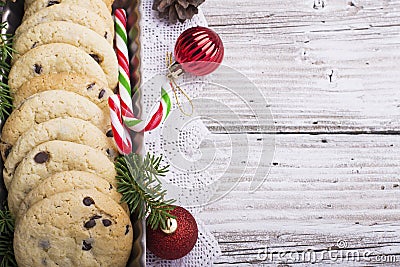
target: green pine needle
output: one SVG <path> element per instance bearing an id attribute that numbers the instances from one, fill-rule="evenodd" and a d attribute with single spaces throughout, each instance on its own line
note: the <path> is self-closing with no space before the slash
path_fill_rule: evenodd
<path id="1" fill-rule="evenodd" d="M 10 66 L 9 61 L 12 57 L 13 53 L 15 52 L 12 47 L 12 40 L 13 36 L 10 34 L 1 33 L 0 36 L 0 119 L 2 120 L 8 115 L 13 106 L 12 103 L 12 99 L 10 95 L 10 90 L 8 85 L 4 82 L 4 78 L 7 78 L 10 70 Z M 5 21 L 0 24 L 0 30 L 2 33 L 7 25 Z"/>
<path id="2" fill-rule="evenodd" d="M 14 221 L 10 212 L 7 207 L 2 210 L 0 210 L 0 233 L 13 233 L 14 231 Z"/>
<path id="3" fill-rule="evenodd" d="M 176 200 L 165 200 L 166 190 L 163 190 L 159 177 L 165 176 L 168 171 L 169 165 L 162 167 L 160 167 L 162 156 L 157 157 L 147 154 L 144 158 L 134 153 L 132 153 L 126 156 L 121 156 L 117 159 L 116 164 L 118 192 L 122 194 L 122 198 L 121 201 L 127 203 L 131 211 L 131 212 L 136 211 L 139 219 L 144 219 L 148 214 L 147 223 L 152 229 L 156 229 L 161 226 L 165 229 L 167 218 L 176 218 L 168 213 L 174 208 L 172 205 Z"/>
<path id="4" fill-rule="evenodd" d="M 4 82 L 8 75 L 11 67 L 9 63 L 8 63 L 11 58 L 14 51 L 12 48 L 12 35 L 3 33 L 3 31 L 7 25 L 5 21 L 0 24 L 0 99 L 0 118 L 2 121 L 13 107 L 8 85 Z M 0 267 L 18 267 L 15 259 L 13 247 L 14 229 L 15 224 L 7 205 L 5 204 L 3 209 L 0 209 Z M 4 6 L 5 2 L 0 2 L 0 6 Z M 1 11 L 0 15 L 2 15 Z"/>
<path id="5" fill-rule="evenodd" d="M 1 257 L 0 267 L 16 267 L 17 265 L 14 254 L 13 248 L 14 226 L 14 220 L 7 206 L 5 206 L 4 209 L 0 210 L 0 259 Z"/>

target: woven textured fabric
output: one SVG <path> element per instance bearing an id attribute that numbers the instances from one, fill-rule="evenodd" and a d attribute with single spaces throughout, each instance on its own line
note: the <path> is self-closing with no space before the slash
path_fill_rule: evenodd
<path id="1" fill-rule="evenodd" d="M 199 147 L 209 140 L 211 135 L 200 118 L 193 116 L 189 118 L 180 112 L 172 92 L 169 92 L 173 105 L 170 115 L 162 126 L 145 134 L 145 147 L 147 152 L 164 155 L 166 164 L 170 164 L 170 171 L 165 178 L 169 185 L 176 188 L 202 188 L 206 184 L 212 183 L 215 178 L 215 174 L 219 171 L 216 167 L 210 166 L 203 167 L 199 160 L 202 156 Z M 167 74 L 166 53 L 173 52 L 176 39 L 185 29 L 195 26 L 208 26 L 201 10 L 193 19 L 181 24 L 171 25 L 165 20 L 160 20 L 152 9 L 152 0 L 142 0 L 141 11 L 142 15 L 141 22 L 142 59 L 143 97 L 143 119 L 159 102 L 161 85 L 165 83 Z M 211 233 L 197 215 L 202 208 L 195 205 L 189 207 L 185 204 L 199 197 L 199 193 L 195 190 L 192 196 L 188 191 L 182 195 L 173 195 L 177 191 L 167 187 L 170 196 L 177 199 L 177 205 L 182 205 L 190 211 L 197 220 L 199 231 L 198 240 L 194 248 L 188 255 L 181 259 L 173 261 L 162 260 L 155 256 L 151 252 L 147 252 L 147 266 L 183 266 L 188 267 L 211 266 L 215 258 L 219 256 L 221 252 L 215 237 Z M 200 78 L 186 74 L 177 81 L 192 99 L 200 96 L 207 78 Z M 190 107 L 182 94 L 177 93 L 186 110 L 190 110 Z M 215 157 L 220 159 L 227 158 L 225 154 L 217 151 Z M 211 192 L 204 192 L 206 199 Z"/>

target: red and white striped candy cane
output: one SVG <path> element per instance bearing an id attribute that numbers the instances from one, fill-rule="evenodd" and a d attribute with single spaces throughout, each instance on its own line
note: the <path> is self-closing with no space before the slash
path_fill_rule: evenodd
<path id="1" fill-rule="evenodd" d="M 128 121 L 134 118 L 133 112 L 132 99 L 132 92 L 130 82 L 129 58 L 128 51 L 128 47 L 127 24 L 127 20 L 126 11 L 123 9 L 116 9 L 114 13 L 115 25 L 115 30 L 116 34 L 115 38 L 116 50 L 119 68 L 119 81 L 118 85 L 121 104 L 122 117 L 124 121 Z"/>
<path id="2" fill-rule="evenodd" d="M 112 130 L 115 142 L 120 153 L 126 155 L 132 153 L 132 142 L 130 134 L 128 130 L 124 126 L 122 121 L 120 104 L 120 97 L 117 95 L 113 95 L 109 97 L 108 102 L 110 110 L 111 122 Z"/>
<path id="3" fill-rule="evenodd" d="M 116 50 L 119 67 L 119 89 L 121 113 L 123 121 L 128 128 L 136 132 L 151 131 L 160 125 L 162 121 L 164 121 L 168 115 L 171 109 L 171 102 L 167 91 L 161 88 L 161 98 L 160 102 L 157 106 L 157 109 L 152 112 L 148 120 L 144 121 L 135 117 L 132 104 L 132 91 L 130 83 L 129 58 L 128 51 L 127 20 L 126 11 L 123 9 L 116 9 L 114 15 L 115 20 L 116 44 Z"/>
<path id="4" fill-rule="evenodd" d="M 166 119 L 169 114 L 171 110 L 171 100 L 168 93 L 164 88 L 167 84 L 165 84 L 164 87 L 161 87 L 161 98 L 159 102 L 154 106 L 150 112 L 150 114 L 146 120 L 143 120 L 134 118 L 129 120 L 129 122 L 125 121 L 125 124 L 132 130 L 136 132 L 145 132 L 150 131 L 156 128 Z"/>

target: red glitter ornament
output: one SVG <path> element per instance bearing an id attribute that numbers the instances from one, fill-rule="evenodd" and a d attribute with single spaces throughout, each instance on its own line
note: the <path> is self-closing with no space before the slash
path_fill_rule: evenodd
<path id="1" fill-rule="evenodd" d="M 174 53 L 176 62 L 180 64 L 186 73 L 187 72 L 199 76 L 207 75 L 217 69 L 223 59 L 224 53 L 224 47 L 222 42 L 217 33 L 210 29 L 205 27 L 197 26 L 186 30 L 179 36 L 176 42 Z"/>
<path id="2" fill-rule="evenodd" d="M 147 247 L 151 252 L 162 259 L 173 260 L 181 258 L 188 254 L 193 248 L 196 243 L 198 236 L 198 229 L 197 224 L 193 216 L 184 208 L 177 206 L 169 213 L 177 218 L 166 223 L 170 228 L 153 230 L 148 226 L 146 232 Z"/>

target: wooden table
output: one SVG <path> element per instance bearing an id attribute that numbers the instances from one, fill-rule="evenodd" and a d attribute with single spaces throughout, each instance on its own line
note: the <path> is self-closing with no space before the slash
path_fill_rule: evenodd
<path id="1" fill-rule="evenodd" d="M 311 266 L 309 255 L 316 257 L 314 266 L 400 266 L 400 30 L 400 0 L 360 0 L 356 1 L 336 0 L 269 0 L 225 1 L 209 0 L 202 6 L 209 23 L 223 38 L 226 50 L 225 64 L 243 72 L 261 91 L 268 101 L 256 96 L 253 102 L 260 113 L 271 110 L 274 124 L 257 127 L 250 122 L 251 116 L 243 115 L 242 119 L 249 122 L 238 125 L 232 115 L 213 107 L 208 108 L 225 126 L 225 133 L 211 121 L 207 125 L 216 137 L 231 134 L 248 136 L 250 148 L 258 148 L 260 139 L 275 136 L 275 155 L 267 179 L 256 192 L 249 192 L 245 180 L 241 180 L 233 190 L 221 200 L 207 206 L 200 215 L 217 238 L 222 249 L 222 255 L 215 264 L 219 266 Z M 238 179 L 243 165 L 228 169 L 233 180 Z M 250 161 L 243 163 L 251 167 L 259 163 Z M 244 149 L 233 144 L 233 149 Z M 243 112 L 237 108 L 236 115 Z"/>

